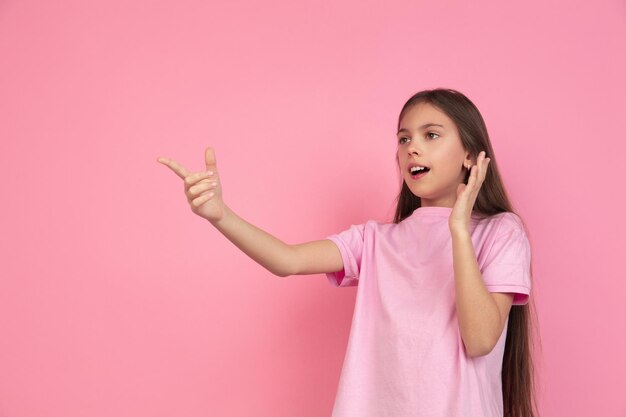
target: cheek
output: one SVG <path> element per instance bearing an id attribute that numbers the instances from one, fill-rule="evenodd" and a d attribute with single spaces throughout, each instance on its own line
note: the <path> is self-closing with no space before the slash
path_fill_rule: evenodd
<path id="1" fill-rule="evenodd" d="M 406 164 L 407 163 L 406 158 L 400 157 L 397 153 L 396 158 L 396 165 L 398 169 L 402 169 Z"/>

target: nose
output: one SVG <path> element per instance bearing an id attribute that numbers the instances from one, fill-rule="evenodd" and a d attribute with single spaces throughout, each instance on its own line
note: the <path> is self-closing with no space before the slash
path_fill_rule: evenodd
<path id="1" fill-rule="evenodd" d="M 419 144 L 417 140 L 412 139 L 409 143 L 407 150 L 408 150 L 409 155 L 415 154 L 417 155 L 421 155 L 421 144 Z"/>

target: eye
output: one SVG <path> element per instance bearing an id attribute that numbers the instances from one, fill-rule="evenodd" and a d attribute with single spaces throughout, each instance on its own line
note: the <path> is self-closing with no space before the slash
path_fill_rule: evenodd
<path id="1" fill-rule="evenodd" d="M 426 136 L 430 137 L 431 139 L 435 139 L 431 137 L 428 135 L 434 135 L 438 137 L 440 137 L 440 135 L 438 133 L 434 132 L 430 131 L 432 132 L 427 132 Z M 402 137 L 398 140 L 398 144 L 403 144 L 407 142 L 404 142 L 404 139 L 411 139 L 407 137 Z"/>

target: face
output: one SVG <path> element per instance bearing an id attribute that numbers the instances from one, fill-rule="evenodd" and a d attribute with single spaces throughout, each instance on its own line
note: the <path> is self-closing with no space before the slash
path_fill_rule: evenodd
<path id="1" fill-rule="evenodd" d="M 428 103 L 420 103 L 413 106 L 406 111 L 400 123 L 400 127 L 397 137 L 397 145 L 398 159 L 403 179 L 413 194 L 420 197 L 422 206 L 453 207 L 456 200 L 456 190 L 459 184 L 464 181 L 467 171 L 466 166 L 474 163 L 469 152 L 464 149 L 455 124 L 447 115 Z M 409 169 L 411 162 L 430 168 L 430 170 L 419 178 L 412 178 Z M 437 125 L 422 126 L 433 123 Z"/>

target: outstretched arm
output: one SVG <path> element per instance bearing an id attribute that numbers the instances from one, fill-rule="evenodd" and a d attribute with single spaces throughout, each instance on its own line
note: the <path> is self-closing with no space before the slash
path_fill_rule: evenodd
<path id="1" fill-rule="evenodd" d="M 277 276 L 284 277 L 295 275 L 313 274 L 338 271 L 343 268 L 343 263 L 339 249 L 331 240 L 325 239 L 298 244 L 289 244 L 243 219 L 228 207 L 224 206 L 225 211 L 222 220 L 210 222 L 228 239 L 251 258 Z"/>
<path id="2" fill-rule="evenodd" d="M 205 151 L 206 171 L 192 172 L 179 163 L 169 158 L 159 157 L 157 161 L 167 166 L 184 180 L 184 191 L 193 212 L 206 219 L 229 240 L 252 259 L 277 276 L 285 277 L 290 275 L 340 271 L 343 266 L 341 254 L 335 243 L 327 239 L 295 245 L 290 245 L 247 221 L 239 216 L 224 203 L 221 182 L 218 172 L 214 149 L 208 146 Z"/>

